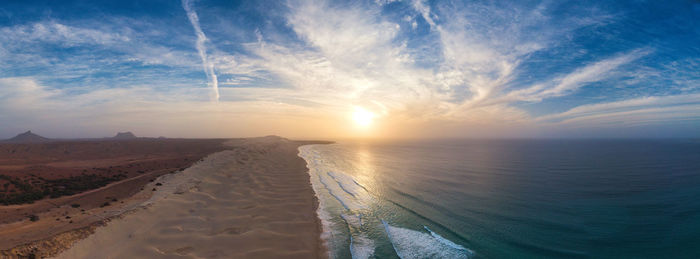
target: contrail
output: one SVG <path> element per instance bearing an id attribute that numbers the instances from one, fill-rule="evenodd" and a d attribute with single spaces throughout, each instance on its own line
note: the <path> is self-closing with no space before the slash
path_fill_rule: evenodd
<path id="1" fill-rule="evenodd" d="M 196 48 L 202 60 L 202 64 L 208 80 L 209 80 L 212 87 L 213 93 L 213 97 L 217 102 L 219 99 L 218 80 L 216 75 L 214 71 L 214 65 L 209 61 L 207 57 L 207 53 L 205 43 L 207 39 L 200 26 L 198 17 L 191 4 L 190 0 L 182 0 L 182 5 L 185 10 L 190 21 L 195 31 L 197 38 L 196 44 Z"/>

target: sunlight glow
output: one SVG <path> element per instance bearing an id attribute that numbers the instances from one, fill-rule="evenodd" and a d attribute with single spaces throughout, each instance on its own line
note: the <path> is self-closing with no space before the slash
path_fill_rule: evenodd
<path id="1" fill-rule="evenodd" d="M 356 106 L 354 109 L 352 117 L 353 120 L 356 125 L 362 127 L 362 128 L 366 128 L 370 126 L 376 116 L 373 112 L 369 111 L 368 110 L 361 107 Z"/>

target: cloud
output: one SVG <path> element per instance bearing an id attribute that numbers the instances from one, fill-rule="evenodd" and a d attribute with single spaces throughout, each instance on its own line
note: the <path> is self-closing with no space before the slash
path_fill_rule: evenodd
<path id="1" fill-rule="evenodd" d="M 125 34 L 116 32 L 106 32 L 95 29 L 82 28 L 66 25 L 55 21 L 45 22 L 46 23 L 39 22 L 28 25 L 20 25 L 12 27 L 5 27 L 0 29 L 0 38 L 3 42 L 24 44 L 38 42 L 51 42 L 58 43 L 65 46 L 75 46 L 84 44 L 107 45 L 129 42 L 131 40 L 129 36 Z"/>
<path id="2" fill-rule="evenodd" d="M 692 57 L 672 62 L 649 63 L 663 48 L 654 46 L 616 47 L 614 52 L 591 53 L 585 47 L 572 43 L 589 29 L 614 23 L 618 16 L 571 7 L 588 18 L 557 14 L 552 2 L 533 5 L 510 2 L 371 1 L 348 4 L 326 1 L 291 0 L 278 11 L 261 10 L 259 27 L 236 23 L 242 20 L 216 16 L 220 10 L 200 10 L 219 22 L 204 34 L 192 1 L 184 0 L 173 8 L 184 8 L 188 17 L 175 17 L 183 26 L 171 27 L 169 23 L 132 23 L 122 17 L 111 17 L 108 22 L 42 21 L 0 28 L 0 79 L 3 116 L 2 122 L 21 118 L 3 111 L 15 111 L 28 117 L 41 117 L 45 113 L 89 125 L 88 118 L 99 118 L 101 125 L 134 124 L 158 121 L 159 125 L 182 126 L 211 123 L 233 117 L 267 128 L 313 121 L 341 121 L 357 105 L 378 114 L 377 122 L 387 131 L 408 131 L 406 125 L 444 125 L 457 135 L 463 131 L 517 135 L 521 128 L 560 127 L 575 125 L 606 125 L 616 120 L 631 124 L 657 123 L 662 120 L 696 119 L 697 105 L 681 93 L 695 98 L 698 62 Z M 600 94 L 581 102 L 586 104 L 573 108 L 560 100 L 591 92 Z M 353 134 L 340 126 L 328 126 L 319 131 L 341 134 Z M 563 113 L 540 116 L 542 107 L 553 107 Z M 195 30 L 195 52 L 192 48 L 190 25 Z M 204 79 L 203 68 L 209 88 L 198 87 Z M 660 90 L 667 80 L 674 90 Z M 216 102 L 203 101 L 208 93 Z"/>
<path id="3" fill-rule="evenodd" d="M 337 112 L 359 105 L 396 120 L 416 121 L 465 121 L 478 124 L 533 123 L 530 114 L 512 105 L 517 102 L 539 102 L 545 99 L 570 95 L 589 84 L 602 81 L 621 72 L 620 68 L 653 52 L 650 48 L 636 49 L 576 67 L 566 74 L 545 78 L 529 86 L 513 88 L 512 84 L 518 76 L 520 63 L 534 53 L 557 45 L 555 41 L 582 27 L 609 22 L 609 16 L 592 17 L 583 21 L 576 19 L 561 21 L 562 26 L 552 26 L 550 17 L 544 14 L 545 5 L 538 5 L 534 9 L 502 8 L 486 5 L 437 7 L 438 15 L 423 1 L 413 1 L 410 6 L 433 28 L 429 35 L 436 38 L 438 42 L 421 42 L 441 51 L 430 68 L 416 66 L 416 49 L 408 48 L 398 23 L 410 21 L 412 15 L 402 16 L 401 21 L 392 21 L 383 16 L 380 7 L 349 5 L 336 6 L 323 1 L 294 1 L 289 3 L 290 11 L 285 18 L 290 27 L 306 45 L 295 43 L 268 41 L 258 33 L 258 42 L 243 45 L 253 55 L 237 57 L 234 65 L 229 66 L 225 73 L 240 75 L 241 80 L 231 80 L 232 84 L 265 75 L 261 70 L 277 76 L 295 90 L 284 93 L 274 93 L 317 104 Z M 494 22 L 504 23 L 493 27 Z"/>
<path id="4" fill-rule="evenodd" d="M 538 117 L 537 121 L 565 124 L 565 123 L 584 122 L 588 123 L 595 122 L 599 124 L 604 121 L 616 120 L 620 122 L 640 122 L 645 120 L 650 117 L 654 117 L 660 114 L 666 114 L 662 118 L 666 118 L 670 120 L 678 119 L 679 117 L 694 118 L 700 117 L 700 94 L 688 94 L 689 95 L 654 96 L 604 103 L 582 105 L 571 109 L 565 112 Z"/>
<path id="5" fill-rule="evenodd" d="M 577 69 L 575 71 L 548 81 L 538 83 L 530 87 L 511 91 L 504 96 L 500 101 L 528 101 L 532 102 L 539 101 L 548 98 L 558 97 L 570 94 L 581 87 L 589 83 L 602 81 L 616 73 L 618 68 L 646 55 L 652 51 L 645 49 L 638 49 L 617 56 L 601 60 Z"/>
<path id="6" fill-rule="evenodd" d="M 195 88 L 178 88 L 165 92 L 146 86 L 134 86 L 126 88 L 98 89 L 78 94 L 74 94 L 74 89 L 54 89 L 44 86 L 31 77 L 0 78 L 0 121 L 9 122 L 0 124 L 1 138 L 9 137 L 19 132 L 30 129 L 40 133 L 49 132 L 48 137 L 99 137 L 113 135 L 116 130 L 131 130 L 142 136 L 156 137 L 160 135 L 171 136 L 210 137 L 255 136 L 284 133 L 289 136 L 311 137 L 315 127 L 323 125 L 320 121 L 336 121 L 338 126 L 330 127 L 332 132 L 343 132 L 342 124 L 338 122 L 341 118 L 330 118 L 321 110 L 310 107 L 282 103 L 266 94 L 255 89 L 242 89 L 243 93 L 258 98 L 254 101 L 246 100 L 235 102 L 212 102 L 197 98 L 209 89 Z M 231 95 L 231 89 L 222 89 L 223 95 Z M 276 96 L 290 96 L 290 93 L 280 93 Z"/>
<path id="7" fill-rule="evenodd" d="M 299 46 L 263 41 L 245 46 L 253 54 L 253 58 L 239 58 L 238 63 L 273 73 L 281 78 L 302 95 L 308 95 L 307 99 L 315 102 L 328 103 L 330 107 L 344 107 L 349 109 L 354 105 L 367 106 L 368 109 L 382 109 L 373 103 L 379 102 L 389 109 L 400 109 L 410 103 L 426 102 L 433 98 L 424 84 L 418 81 L 429 79 L 430 74 L 428 70 L 411 67 L 410 57 L 405 52 L 405 46 L 393 44 L 399 32 L 398 24 L 383 19 L 380 15 L 380 10 L 371 8 L 333 8 L 322 2 L 301 1 L 290 5 L 291 11 L 286 18 L 292 29 L 308 45 Z M 229 71 L 234 74 L 241 71 Z"/>
<path id="8" fill-rule="evenodd" d="M 647 55 L 650 51 L 646 50 L 635 50 L 628 53 L 600 61 L 576 70 L 562 78 L 555 79 L 556 84 L 554 87 L 547 89 L 535 94 L 535 98 L 539 98 L 564 95 L 579 88 L 583 85 L 587 83 L 600 81 L 616 71 L 617 68 L 621 66 L 629 63 L 643 56 Z"/>
<path id="9" fill-rule="evenodd" d="M 201 58 L 203 67 L 208 79 L 210 80 L 210 86 L 212 87 L 213 97 L 214 101 L 218 101 L 220 97 L 218 86 L 218 81 L 217 76 L 214 70 L 214 64 L 208 60 L 207 55 L 206 43 L 207 39 L 200 26 L 199 21 L 197 14 L 194 9 L 190 0 L 182 0 L 182 5 L 186 12 L 189 20 L 193 27 L 195 31 L 197 37 L 196 44 L 196 48 Z"/>
<path id="10" fill-rule="evenodd" d="M 423 18 L 431 27 L 435 27 L 436 25 L 431 16 L 430 9 L 430 7 L 425 5 L 424 0 L 413 0 L 413 7 L 420 13 Z"/>
<path id="11" fill-rule="evenodd" d="M 135 22 L 127 18 L 119 17 L 106 17 L 99 20 L 65 21 L 51 20 L 42 20 L 0 28 L 0 77 L 30 76 L 49 84 L 53 87 L 84 87 L 83 91 L 108 87 L 128 87 L 135 84 L 150 84 L 156 87 L 161 87 L 165 84 L 172 86 L 186 84 L 190 87 L 201 78 L 196 77 L 182 78 L 187 72 L 201 69 L 198 55 L 188 48 L 177 49 L 171 42 L 183 40 L 184 36 L 170 35 L 164 36 L 160 27 L 155 23 Z"/>

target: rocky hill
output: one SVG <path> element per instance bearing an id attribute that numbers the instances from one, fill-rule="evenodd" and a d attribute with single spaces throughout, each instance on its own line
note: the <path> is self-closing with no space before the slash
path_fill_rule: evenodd
<path id="1" fill-rule="evenodd" d="M 114 135 L 113 139 L 136 139 L 137 137 L 131 132 L 119 132 L 115 137 Z"/>
<path id="2" fill-rule="evenodd" d="M 35 134 L 30 131 L 29 131 L 19 134 L 11 139 L 5 140 L 5 142 L 20 143 L 39 143 L 52 141 L 48 138 L 46 138 L 39 135 Z"/>

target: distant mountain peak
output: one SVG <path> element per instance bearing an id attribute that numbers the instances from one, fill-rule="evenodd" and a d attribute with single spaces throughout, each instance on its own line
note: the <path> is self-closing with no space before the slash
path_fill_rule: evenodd
<path id="1" fill-rule="evenodd" d="M 119 132 L 112 138 L 117 139 L 135 139 L 137 138 L 132 132 L 126 131 L 128 132 Z"/>
<path id="2" fill-rule="evenodd" d="M 7 140 L 9 142 L 24 143 L 28 143 L 47 142 L 51 140 L 49 139 L 33 133 L 29 130 L 27 131 Z"/>

